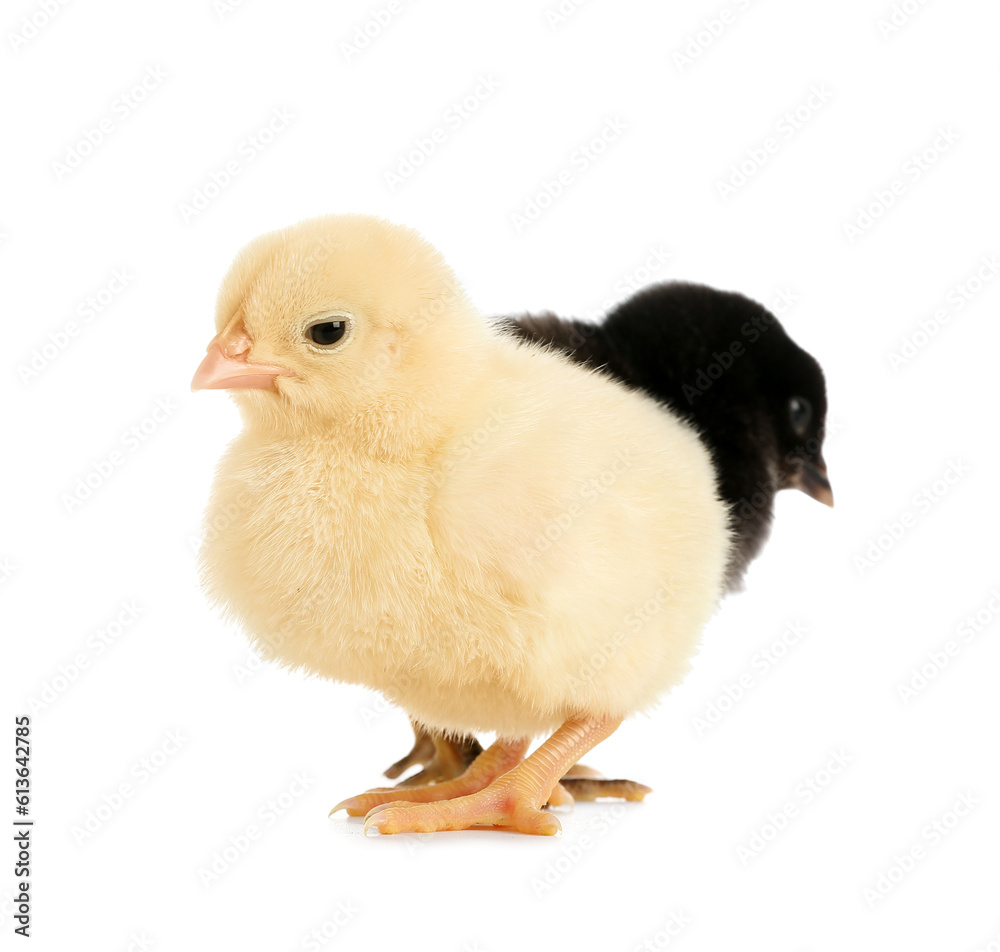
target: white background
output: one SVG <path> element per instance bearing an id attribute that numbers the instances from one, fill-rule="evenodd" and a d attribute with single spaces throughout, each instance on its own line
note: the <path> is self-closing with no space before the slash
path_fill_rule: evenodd
<path id="1" fill-rule="evenodd" d="M 887 30 L 892 3 L 584 2 L 558 23 L 552 3 L 401 2 L 380 29 L 371 18 L 389 3 L 184 2 L 152 7 L 120 1 L 61 5 L 47 23 L 40 2 L 6 4 L 2 20 L 3 169 L 0 213 L 6 451 L 3 480 L 4 723 L 33 710 L 34 947 L 44 949 L 620 949 L 915 950 L 999 948 L 1000 918 L 997 626 L 996 384 L 998 278 L 966 284 L 998 251 L 997 8 L 984 0 L 909 1 Z M 367 692 L 253 664 L 245 638 L 215 619 L 198 591 L 193 556 L 214 463 L 239 422 L 224 393 L 188 393 L 188 382 L 213 331 L 214 292 L 235 251 L 253 235 L 325 211 L 375 212 L 416 227 L 442 249 L 485 314 L 543 308 L 585 316 L 628 294 L 629 280 L 698 279 L 772 303 L 782 289 L 796 298 L 783 323 L 826 368 L 832 413 L 827 452 L 837 509 L 783 492 L 772 538 L 740 594 L 722 604 L 690 676 L 651 716 L 632 719 L 586 759 L 608 773 L 642 780 L 657 790 L 643 805 L 578 805 L 556 839 L 492 832 L 362 838 L 359 821 L 326 816 L 332 804 L 369 786 L 411 743 L 406 717 Z M 0 880 L 1 944 L 12 947 L 13 853 L 5 848 Z M 515 220 L 563 169 L 572 179 L 526 228 Z M 67 502 L 80 480 L 118 451 L 120 461 L 87 500 Z M 794 621 L 807 631 L 777 664 L 761 655 Z M 909 700 L 898 691 L 924 663 L 935 676 Z M 612 122 L 621 130 L 590 160 L 579 151 Z M 434 146 L 408 176 L 400 162 L 428 136 Z M 726 198 L 719 190 L 743 159 L 753 173 Z M 108 285 L 103 309 L 85 326 L 79 312 Z M 761 166 L 748 156 L 769 137 L 779 146 Z M 959 649 L 936 674 L 932 656 L 951 640 Z M 796 814 L 776 836 L 768 818 L 790 805 Z M 239 168 L 225 189 L 209 185 L 230 160 Z M 261 133 L 276 109 L 292 116 L 277 133 Z M 1 817 L 14 820 L 11 764 Z M 982 629 L 967 640 L 958 628 L 979 611 Z M 735 704 L 724 699 L 745 674 L 753 680 Z M 961 819 L 949 812 L 962 795 L 977 805 Z M 835 776 L 821 772 L 835 754 L 850 762 Z M 129 602 L 139 617 L 108 631 Z M 364 24 L 377 36 L 351 50 Z M 227 865 L 232 840 L 250 847 Z M 727 708 L 707 731 L 696 721 Z"/>

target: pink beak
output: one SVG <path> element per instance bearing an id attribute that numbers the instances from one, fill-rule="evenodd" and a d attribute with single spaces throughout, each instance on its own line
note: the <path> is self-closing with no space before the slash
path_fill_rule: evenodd
<path id="1" fill-rule="evenodd" d="M 205 357 L 195 372 L 191 385 L 193 391 L 204 389 L 235 389 L 239 388 L 276 389 L 275 381 L 277 376 L 294 376 L 293 372 L 284 368 L 271 365 L 250 363 L 247 357 L 253 343 L 246 331 L 242 319 L 238 316 L 210 343 Z"/>

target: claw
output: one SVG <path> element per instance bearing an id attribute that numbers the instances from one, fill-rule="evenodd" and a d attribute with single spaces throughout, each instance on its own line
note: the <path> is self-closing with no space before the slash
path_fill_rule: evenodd
<path id="1" fill-rule="evenodd" d="M 406 801 L 393 801 L 393 802 L 376 806 L 369 811 L 365 818 L 363 829 L 363 834 L 367 835 L 369 828 L 373 827 L 380 833 L 382 832 L 379 817 L 383 812 L 391 807 L 412 806 L 413 804 Z"/>
<path id="2" fill-rule="evenodd" d="M 341 809 L 345 809 L 350 816 L 356 816 L 361 815 L 360 808 L 359 797 L 350 797 L 340 802 L 332 808 L 328 815 L 331 816 Z"/>

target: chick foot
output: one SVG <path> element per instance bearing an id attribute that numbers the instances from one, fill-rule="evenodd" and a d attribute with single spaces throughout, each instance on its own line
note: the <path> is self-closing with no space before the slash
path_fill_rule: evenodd
<path id="1" fill-rule="evenodd" d="M 395 779 L 416 763 L 425 768 L 396 785 L 400 787 L 419 786 L 454 779 L 462 775 L 485 748 L 471 735 L 455 740 L 436 733 L 432 734 L 411 721 L 415 736 L 413 748 L 407 755 L 384 771 L 386 778 Z"/>
<path id="2" fill-rule="evenodd" d="M 437 783 L 405 788 L 406 802 L 431 802 L 459 797 L 479 791 L 520 763 L 524 758 L 529 742 L 525 739 L 512 742 L 498 741 L 480 755 L 459 777 Z M 342 801 L 330 811 L 330 815 L 344 808 L 350 816 L 363 816 L 376 807 L 385 803 L 401 801 L 402 790 L 398 787 L 374 789 Z"/>
<path id="3" fill-rule="evenodd" d="M 553 835 L 562 828 L 556 816 L 542 810 L 566 771 L 584 753 L 613 732 L 621 721 L 602 718 L 585 717 L 570 719 L 527 759 L 474 792 L 448 799 L 433 797 L 430 802 L 387 801 L 373 807 L 366 816 L 365 833 L 371 826 L 385 834 L 404 832 L 430 832 L 467 829 L 475 826 L 498 827 L 537 835 Z M 498 746 L 494 745 L 470 769 L 469 773 Z M 449 784 L 440 784 L 425 788 L 415 788 L 433 792 Z M 506 750 L 525 749 L 527 741 Z"/>

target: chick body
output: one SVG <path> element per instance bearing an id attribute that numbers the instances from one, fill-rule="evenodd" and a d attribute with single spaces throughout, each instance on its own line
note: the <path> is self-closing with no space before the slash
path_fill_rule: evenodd
<path id="1" fill-rule="evenodd" d="M 228 528 L 209 534 L 201 555 L 206 588 L 243 626 L 267 655 L 311 673 L 378 689 L 430 729 L 449 732 L 492 731 L 509 738 L 548 733 L 574 715 L 623 717 L 647 707 L 682 678 L 723 589 L 730 542 L 726 505 L 720 500 L 710 455 L 693 430 L 654 401 L 567 359 L 494 330 L 455 293 L 432 320 L 421 322 L 420 341 L 407 339 L 404 319 L 388 345 L 397 363 L 381 376 L 378 396 L 349 411 L 340 393 L 341 412 L 312 414 L 293 388 L 312 385 L 310 376 L 282 384 L 276 394 L 253 393 L 243 407 L 246 425 L 221 462 L 205 521 Z M 224 292 L 225 310 L 268 287 L 320 229 L 351 251 L 351 222 L 323 219 L 282 232 L 260 269 L 234 268 L 238 281 L 253 276 L 243 295 Z M 255 336 L 255 308 L 241 304 L 251 338 L 266 337 L 263 318 Z M 418 308 L 426 281 L 394 292 Z M 287 361 L 292 344 L 285 339 L 265 351 L 269 360 Z M 408 246 L 422 240 L 401 229 Z M 436 253 L 421 244 L 419 251 L 436 262 Z"/>

